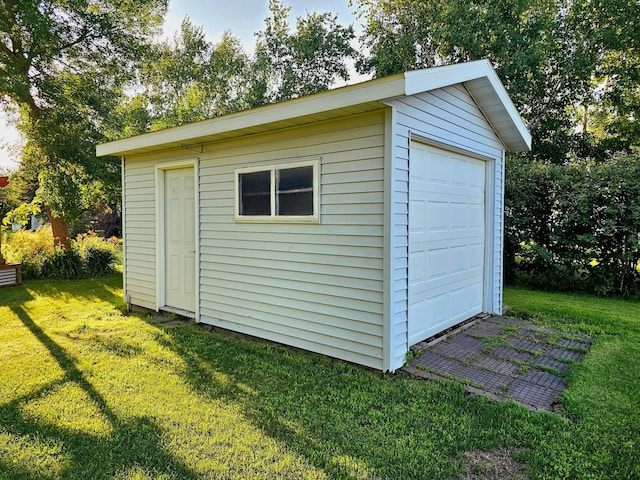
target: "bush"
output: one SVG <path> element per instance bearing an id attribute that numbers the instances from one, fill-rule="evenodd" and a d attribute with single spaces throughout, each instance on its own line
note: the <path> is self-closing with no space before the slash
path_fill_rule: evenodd
<path id="1" fill-rule="evenodd" d="M 565 165 L 554 165 L 511 158 L 507 166 L 505 213 L 505 278 L 540 288 L 555 290 L 581 290 L 603 295 L 619 294 L 628 295 L 634 292 L 640 280 L 640 154 L 616 154 L 608 161 L 577 160 Z"/>
<path id="2" fill-rule="evenodd" d="M 76 279 L 104 275 L 114 272 L 117 252 L 114 242 L 104 240 L 91 233 L 79 235 L 71 244 L 71 248 L 67 250 L 54 246 L 52 233 L 50 227 L 41 227 L 34 232 L 28 231 L 19 231 L 14 234 L 4 250 L 5 256 L 9 262 L 22 263 L 23 274 L 25 278 L 49 278 Z"/>
<path id="3" fill-rule="evenodd" d="M 99 237 L 93 232 L 78 235 L 72 243 L 72 248 L 78 252 L 82 260 L 84 267 L 85 276 L 97 276 L 109 274 L 115 272 L 115 264 L 117 257 L 115 245 L 112 240 L 106 241 Z"/>
<path id="4" fill-rule="evenodd" d="M 34 232 L 21 230 L 14 233 L 10 238 L 9 242 L 3 245 L 4 256 L 8 262 L 17 263 L 22 263 L 23 276 L 26 278 L 39 278 L 45 276 L 42 274 L 44 261 L 55 254 L 55 248 L 53 242 L 53 236 L 50 228 L 39 228 Z"/>
<path id="5" fill-rule="evenodd" d="M 52 255 L 47 256 L 41 263 L 41 269 L 39 277 L 44 278 L 51 278 L 72 279 L 83 278 L 84 266 L 83 261 L 78 253 L 74 249 L 64 250 L 57 247 Z"/>

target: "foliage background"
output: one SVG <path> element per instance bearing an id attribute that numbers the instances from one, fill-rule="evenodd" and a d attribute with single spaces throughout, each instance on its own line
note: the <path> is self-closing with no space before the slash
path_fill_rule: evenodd
<path id="1" fill-rule="evenodd" d="M 106 240 L 98 237 L 95 233 L 80 234 L 71 243 L 70 248 L 64 249 L 53 243 L 53 236 L 50 226 L 38 228 L 34 231 L 18 231 L 12 234 L 3 250 L 6 260 L 11 263 L 21 263 L 24 277 L 29 278 L 50 278 L 67 279 L 90 278 L 107 275 L 115 272 L 120 253 L 117 239 Z"/>
<path id="2" fill-rule="evenodd" d="M 640 3 L 635 0 L 496 0 L 359 0 L 353 1 L 366 24 L 362 41 L 369 53 L 359 60 L 360 70 L 378 77 L 412 69 L 489 58 L 532 134 L 532 152 L 508 155 L 506 173 L 506 216 L 505 279 L 554 290 L 584 290 L 604 295 L 636 293 L 638 286 L 638 243 L 640 232 L 640 212 L 638 208 L 638 155 L 640 143 Z"/>
<path id="3" fill-rule="evenodd" d="M 608 161 L 600 162 L 587 158 L 560 165 L 526 159 L 522 157 L 510 157 L 507 166 L 505 212 L 506 243 L 505 248 L 505 274 L 508 280 L 550 290 L 581 290 L 603 295 L 636 293 L 640 275 L 640 154 L 617 153 Z"/>
<path id="4" fill-rule="evenodd" d="M 508 155 L 507 167 L 505 264 L 507 280 L 558 289 L 578 289 L 604 294 L 633 294 L 638 284 L 637 158 L 640 145 L 640 3 L 636 0 L 350 0 L 364 26 L 358 40 L 351 25 L 340 25 L 333 13 L 310 12 L 291 23 L 289 6 L 278 0 L 269 0 L 269 16 L 256 36 L 255 53 L 249 54 L 230 30 L 216 43 L 210 42 L 202 28 L 186 17 L 173 40 L 160 40 L 158 35 L 168 0 L 90 2 L 53 0 L 0 4 L 0 102 L 26 137 L 20 168 L 12 174 L 10 187 L 0 195 L 2 216 L 11 210 L 8 220 L 22 221 L 35 212 L 50 217 L 56 241 L 69 247 L 73 234 L 86 230 L 90 217 L 110 210 L 119 198 L 120 176 L 118 159 L 96 159 L 94 144 L 204 119 L 329 89 L 350 77 L 350 65 L 356 64 L 359 73 L 379 77 L 408 70 L 489 58 L 533 135 L 532 152 Z"/>

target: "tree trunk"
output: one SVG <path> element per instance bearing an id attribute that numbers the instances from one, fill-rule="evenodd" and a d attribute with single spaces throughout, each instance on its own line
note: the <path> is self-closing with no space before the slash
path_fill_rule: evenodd
<path id="1" fill-rule="evenodd" d="M 582 133 L 585 134 L 587 133 L 588 127 L 589 113 L 587 104 L 583 106 L 582 125 Z"/>
<path id="2" fill-rule="evenodd" d="M 71 239 L 69 230 L 67 222 L 64 216 L 55 217 L 50 207 L 45 207 L 48 216 L 52 227 L 52 231 L 54 239 L 54 244 L 59 246 L 66 250 L 70 249 L 71 243 Z"/>

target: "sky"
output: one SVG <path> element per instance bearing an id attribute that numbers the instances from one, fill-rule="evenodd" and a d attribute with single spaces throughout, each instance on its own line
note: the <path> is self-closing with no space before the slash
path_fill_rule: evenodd
<path id="1" fill-rule="evenodd" d="M 226 29 L 230 30 L 244 45 L 247 52 L 253 52 L 255 41 L 254 33 L 262 29 L 264 25 L 264 19 L 269 16 L 268 0 L 170 0 L 169 7 L 163 30 L 166 37 L 171 38 L 178 29 L 183 18 L 188 15 L 193 24 L 202 26 L 209 41 L 218 42 Z M 338 15 L 338 22 L 344 25 L 353 24 L 358 35 L 361 30 L 360 22 L 355 16 L 355 7 L 349 7 L 349 0 L 283 0 L 284 5 L 292 7 L 290 25 L 295 26 L 295 18 L 314 11 L 321 12 L 329 11 Z M 12 146 L 19 144 L 20 136 L 6 121 L 5 117 L 0 112 L 0 171 L 7 169 L 15 169 L 18 165 L 15 160 L 17 155 L 11 153 Z"/>

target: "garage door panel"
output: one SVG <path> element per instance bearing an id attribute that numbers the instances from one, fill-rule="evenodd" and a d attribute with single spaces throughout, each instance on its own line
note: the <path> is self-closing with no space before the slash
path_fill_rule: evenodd
<path id="1" fill-rule="evenodd" d="M 481 161 L 412 142 L 410 165 L 409 206 L 409 339 L 412 344 L 437 333 L 482 311 L 482 302 L 484 287 L 485 215 L 485 164 Z"/>
<path id="2" fill-rule="evenodd" d="M 474 278 L 470 278 L 466 275 L 458 274 L 454 276 L 454 281 L 428 280 L 418 285 L 415 294 L 425 293 L 428 295 L 422 295 L 427 301 L 437 296 L 449 294 L 453 291 L 456 291 L 461 288 L 468 292 L 470 296 L 482 292 L 481 288 L 477 288 L 478 285 Z M 475 305 L 481 305 L 481 297 L 477 299 L 476 298 L 463 302 L 464 304 Z M 480 312 L 475 312 L 469 316 L 471 316 Z"/>
<path id="3" fill-rule="evenodd" d="M 467 245 L 461 245 L 459 246 L 450 248 L 448 252 L 451 258 L 450 263 L 449 275 L 454 275 L 466 272 L 468 268 L 469 264 L 469 260 L 467 253 Z"/>
<path id="4" fill-rule="evenodd" d="M 413 243 L 410 247 L 410 251 L 415 252 L 422 250 L 438 250 L 448 248 L 463 246 L 484 245 L 484 242 L 480 241 L 476 235 L 470 236 L 465 232 L 460 231 L 446 234 L 442 234 L 441 232 L 432 232 L 421 241 Z"/>
<path id="5" fill-rule="evenodd" d="M 468 226 L 473 227 L 480 229 L 484 232 L 484 203 L 479 204 L 469 204 L 466 206 L 467 214 Z"/>
<path id="6" fill-rule="evenodd" d="M 437 280 L 448 276 L 450 270 L 448 249 L 440 249 L 438 250 L 432 250 L 427 252 L 425 262 L 421 263 L 421 267 L 426 266 L 426 277 L 428 281 Z M 419 275 L 424 276 L 424 273 Z"/>
<path id="7" fill-rule="evenodd" d="M 451 291 L 450 295 L 451 303 L 451 310 L 450 314 L 456 318 L 465 315 L 468 309 L 468 297 L 469 291 L 467 287 L 464 287 Z"/>
<path id="8" fill-rule="evenodd" d="M 424 216 L 428 215 L 428 206 L 425 200 L 417 199 L 413 199 L 411 202 L 409 207 L 411 212 L 414 212 L 413 215 Z M 424 232 L 424 225 L 410 225 L 409 229 L 414 232 Z"/>
<path id="9" fill-rule="evenodd" d="M 445 322 L 450 315 L 450 307 L 451 303 L 449 298 L 451 293 L 445 293 L 431 298 L 422 305 L 426 307 L 426 312 L 429 312 L 431 317 L 431 321 L 437 324 Z"/>
<path id="10" fill-rule="evenodd" d="M 485 175 L 485 167 L 484 162 L 476 161 L 466 161 L 467 169 L 467 185 L 472 188 L 479 192 L 484 191 L 485 185 L 484 177 Z"/>
<path id="11" fill-rule="evenodd" d="M 469 309 L 472 310 L 482 311 L 482 299 L 484 291 L 482 283 L 474 282 L 468 287 L 469 291 L 469 297 L 468 295 L 469 303 Z"/>
<path id="12" fill-rule="evenodd" d="M 433 295 L 438 295 L 458 288 L 467 287 L 472 285 L 476 285 L 478 280 L 477 275 L 473 272 L 469 272 L 465 271 L 452 274 L 445 277 L 433 278 L 428 278 L 424 280 L 422 284 L 416 285 L 422 292 L 426 292 Z M 417 293 L 420 290 L 416 290 Z"/>
<path id="13" fill-rule="evenodd" d="M 484 264 L 484 243 L 479 243 L 477 244 L 470 244 L 467 249 L 466 262 L 467 260 L 467 270 L 474 271 L 478 270 L 481 276 Z"/>
<path id="14" fill-rule="evenodd" d="M 421 302 L 408 310 L 415 317 L 421 316 L 426 319 L 427 318 L 434 331 L 441 331 L 450 327 L 452 321 L 458 323 L 463 321 L 468 317 L 467 306 L 459 300 L 466 298 L 467 294 L 463 289 L 459 291 L 449 292 L 432 298 L 427 302 Z M 410 331 L 410 342 L 413 344 L 423 339 L 418 336 L 412 336 Z M 457 304 L 460 308 L 455 308 Z"/>
<path id="15" fill-rule="evenodd" d="M 449 206 L 448 210 L 450 226 L 451 230 L 466 230 L 469 224 L 470 210 L 468 203 L 456 203 L 452 202 Z"/>
<path id="16" fill-rule="evenodd" d="M 422 250 L 409 255 L 409 270 L 413 269 L 416 273 L 409 280 L 409 285 L 415 287 L 425 282 L 425 278 L 426 270 L 421 267 L 425 263 L 424 259 L 426 252 Z"/>
<path id="17" fill-rule="evenodd" d="M 451 183 L 447 184 L 435 184 L 426 182 L 420 184 L 421 188 L 426 188 L 435 195 L 435 197 L 431 196 L 430 199 L 441 199 L 447 201 L 453 200 L 457 198 L 464 199 L 465 203 L 468 199 L 470 194 L 476 196 L 481 192 L 475 189 L 464 186 L 456 185 Z M 413 182 L 415 186 L 415 182 Z"/>
<path id="18" fill-rule="evenodd" d="M 438 183 L 443 184 L 449 184 L 451 181 L 451 169 L 449 163 L 445 161 L 434 161 L 418 166 L 417 171 L 420 172 L 420 177 L 425 181 L 436 184 Z M 444 156 L 434 152 L 432 155 L 437 158 L 444 158 Z"/>

